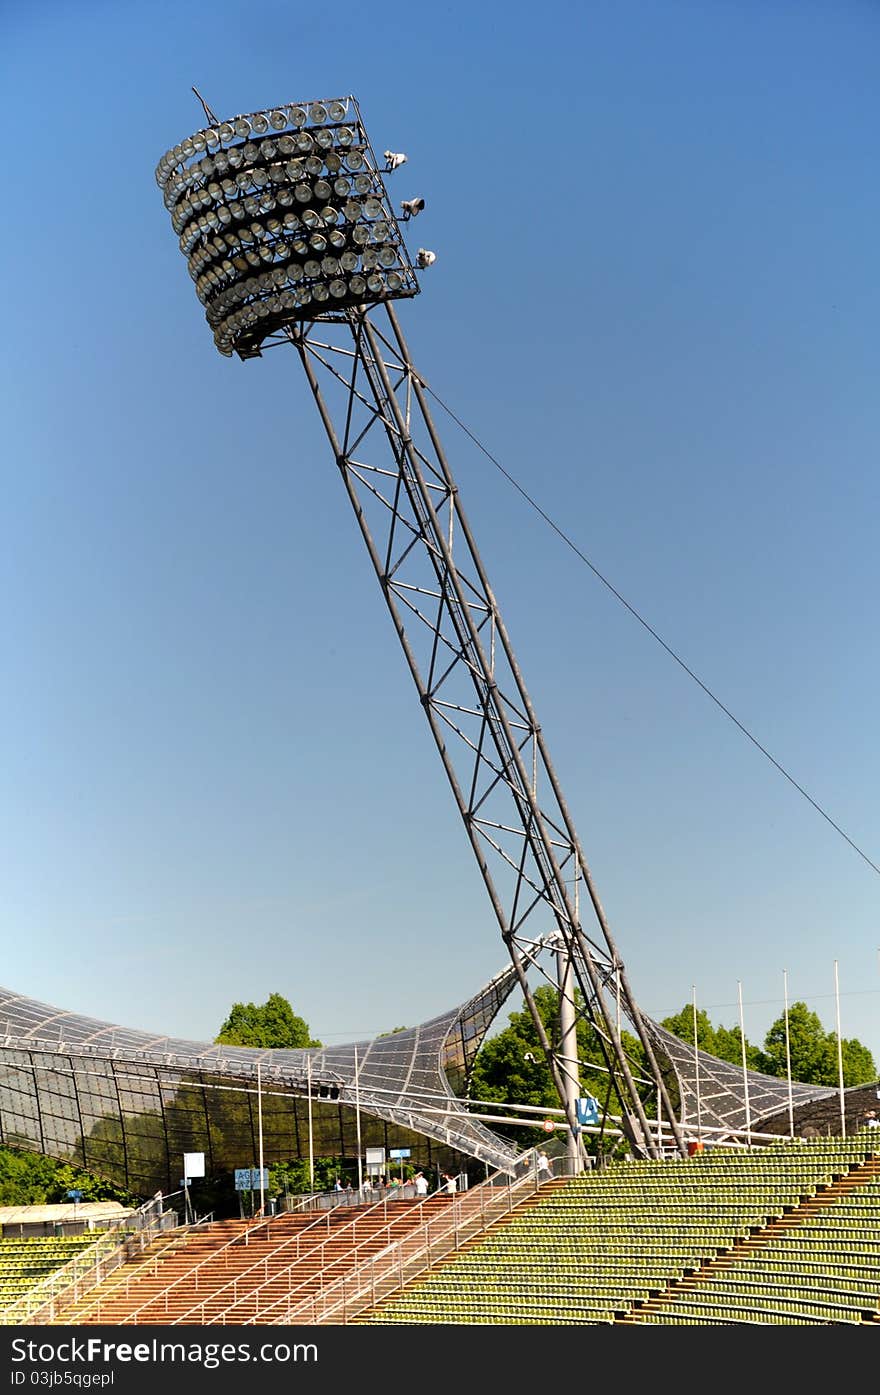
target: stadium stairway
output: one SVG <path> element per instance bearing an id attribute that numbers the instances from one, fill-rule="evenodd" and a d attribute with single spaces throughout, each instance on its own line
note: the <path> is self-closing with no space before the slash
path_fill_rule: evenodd
<path id="1" fill-rule="evenodd" d="M 334 1281 L 374 1253 L 396 1243 L 428 1216 L 444 1209 L 453 1198 L 440 1194 L 421 1201 L 391 1201 L 387 1205 L 340 1206 L 321 1213 L 288 1213 L 257 1221 L 227 1220 L 185 1229 L 178 1237 L 157 1241 L 74 1304 L 56 1314 L 55 1325 L 245 1325 L 250 1323 L 287 1321 L 287 1307 L 306 1301 L 311 1293 Z"/>

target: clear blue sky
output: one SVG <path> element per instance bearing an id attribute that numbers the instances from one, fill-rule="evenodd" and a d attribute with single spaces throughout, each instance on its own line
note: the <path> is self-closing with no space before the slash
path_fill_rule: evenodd
<path id="1" fill-rule="evenodd" d="M 193 83 L 222 117 L 284 101 L 356 94 L 375 148 L 407 151 L 392 194 L 427 199 L 409 242 L 438 252 L 419 297 L 400 311 L 415 359 L 435 390 L 605 576 L 874 862 L 880 863 L 878 695 L 878 167 L 880 8 L 867 0 L 682 0 L 381 7 L 212 4 L 5 3 L 0 16 L 6 130 L 2 457 L 3 778 L 0 787 L 1 983 L 66 1008 L 190 1038 L 213 1037 L 232 1001 L 282 992 L 326 1043 L 422 1021 L 467 996 L 507 962 L 487 899 L 295 354 L 244 364 L 217 355 L 152 175 L 161 153 L 201 124 Z M 735 1025 L 740 981 L 753 1041 L 782 1010 L 782 980 L 834 1030 L 834 960 L 838 961 L 843 1036 L 858 1036 L 880 1061 L 880 878 L 676 665 L 441 410 L 437 418 L 480 549 L 638 1000 L 658 1019 L 696 998 L 715 1022 Z"/>

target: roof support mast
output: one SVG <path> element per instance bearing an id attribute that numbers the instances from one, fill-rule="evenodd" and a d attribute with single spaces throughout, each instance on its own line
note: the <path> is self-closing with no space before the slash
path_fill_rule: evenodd
<path id="1" fill-rule="evenodd" d="M 420 289 L 353 97 L 240 117 L 190 139 L 217 154 L 191 163 L 184 143 L 166 156 L 157 173 L 221 353 L 248 359 L 284 342 L 296 347 L 393 622 L 565 1113 L 572 1159 L 583 1159 L 575 1104 L 579 1093 L 574 1018 L 589 1021 L 620 1106 L 623 1130 L 637 1156 L 659 1156 L 639 1087 L 659 1098 L 681 1154 L 687 1150 L 656 1057 L 605 916 L 428 406 L 425 382 L 413 364 L 393 303 Z M 528 980 L 535 943 L 553 934 L 562 1011 L 555 1041 L 547 1033 Z M 621 1039 L 618 1000 L 641 1044 L 646 1064 L 638 1081 Z M 235 166 L 250 168 L 255 193 L 242 199 L 240 176 L 224 195 L 213 176 Z M 201 226 L 196 211 L 212 201 L 224 238 Z M 598 929 L 587 935 L 579 911 L 589 901 Z M 289 127 L 287 146 L 303 155 L 288 161 L 284 138 L 255 139 Z M 403 202 L 404 222 L 425 204 L 417 199 Z M 429 266 L 435 256 L 419 248 L 418 266 Z"/>

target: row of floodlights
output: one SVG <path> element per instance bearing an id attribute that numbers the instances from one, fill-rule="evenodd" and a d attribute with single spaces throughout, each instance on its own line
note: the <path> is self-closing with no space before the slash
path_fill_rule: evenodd
<path id="1" fill-rule="evenodd" d="M 355 276 L 346 281 L 336 277 L 328 284 L 322 280 L 310 287 L 302 285 L 268 297 L 234 312 L 220 323 L 214 333 L 215 342 L 220 352 L 230 355 L 240 334 L 268 317 L 284 316 L 290 310 L 301 310 L 312 304 L 322 309 L 370 296 L 376 298 L 388 293 L 395 294 L 406 289 L 407 281 L 398 273 L 393 272 L 386 275 L 373 271 L 368 277 Z"/>
<path id="2" fill-rule="evenodd" d="M 387 268 L 398 264 L 399 251 L 391 242 L 365 248 L 344 248 L 327 240 L 322 234 L 313 234 L 308 239 L 296 238 L 292 243 L 282 239 L 267 241 L 252 240 L 248 245 L 240 241 L 235 247 L 226 244 L 190 261 L 190 274 L 198 289 L 201 284 L 206 291 L 212 285 L 219 285 L 226 279 L 235 280 L 240 273 L 247 274 L 250 268 L 259 268 L 264 263 L 296 261 L 305 263 L 316 260 L 339 264 L 349 273 L 363 266 L 370 269 L 380 266 Z M 325 274 L 336 274 L 333 268 Z"/>
<path id="3" fill-rule="evenodd" d="M 310 232 L 322 231 L 326 234 L 335 233 L 330 240 L 339 248 L 349 240 L 365 245 L 370 241 L 381 242 L 393 235 L 387 214 L 380 203 L 375 211 L 364 212 L 364 205 L 357 200 L 347 200 L 340 208 L 329 204 L 319 209 L 309 208 L 298 215 L 291 210 L 284 212 L 282 217 L 268 216 L 274 210 L 246 209 L 244 204 L 228 208 L 224 205 L 199 216 L 179 238 L 179 247 L 185 256 L 198 252 L 200 242 L 204 248 L 211 246 L 212 234 L 219 234 L 228 246 L 236 246 L 241 240 L 252 241 L 250 234 L 259 239 L 294 232 L 301 227 Z M 338 225 L 348 226 L 349 238 Z M 253 219 L 248 225 L 246 217 Z"/>
<path id="4" fill-rule="evenodd" d="M 275 285 L 323 278 L 328 280 L 347 273 L 380 271 L 398 267 L 400 263 L 394 248 L 386 245 L 373 254 L 359 258 L 353 253 L 345 252 L 338 258 L 331 255 L 321 256 L 321 249 L 303 245 L 295 250 L 285 247 L 283 255 L 276 248 L 274 257 L 262 257 L 252 250 L 245 256 L 225 261 L 196 278 L 196 291 L 202 303 L 221 308 L 224 313 L 229 304 L 269 289 L 263 276 L 270 276 Z M 245 273 L 262 268 L 261 275 L 257 277 Z M 268 272 L 263 265 L 270 260 L 276 263 Z M 388 289 L 400 289 L 395 281 Z M 362 293 L 364 288 L 356 288 L 356 293 Z"/>
<path id="5" fill-rule="evenodd" d="M 167 180 L 164 187 L 165 205 L 172 209 L 182 193 L 228 171 L 239 171 L 260 161 L 275 163 L 284 159 L 321 161 L 329 170 L 339 170 L 343 163 L 353 171 L 363 169 L 366 162 L 363 146 L 356 143 L 356 133 L 348 126 L 334 131 L 329 129 L 317 133 L 318 139 L 313 139 L 309 132 L 301 132 L 295 137 L 283 137 L 279 140 L 249 141 L 218 152 L 196 161 Z"/>
<path id="6" fill-rule="evenodd" d="M 344 121 L 349 111 L 349 100 L 338 99 L 327 102 L 315 102 L 308 105 L 281 106 L 270 110 L 220 123 L 215 127 L 200 130 L 165 153 L 159 162 L 156 171 L 157 182 L 162 186 L 172 171 L 181 164 L 204 151 L 216 150 L 232 141 L 246 139 L 252 135 L 265 136 L 271 131 L 282 132 L 291 127 L 300 129 L 310 123 L 319 127 L 328 122 L 337 123 Z"/>

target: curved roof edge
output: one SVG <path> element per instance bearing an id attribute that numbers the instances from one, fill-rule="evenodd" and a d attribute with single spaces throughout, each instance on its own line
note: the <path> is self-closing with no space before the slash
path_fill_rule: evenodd
<path id="1" fill-rule="evenodd" d="M 517 1153 L 510 1143 L 473 1118 L 453 1088 L 465 1081 L 486 1032 L 518 980 L 511 964 L 463 1003 L 418 1026 L 346 1045 L 305 1049 L 260 1049 L 186 1040 L 123 1027 L 60 1009 L 0 987 L 0 1056 L 28 1052 L 31 1069 L 52 1069 L 45 1057 L 147 1066 L 185 1078 L 188 1074 L 255 1083 L 259 1064 L 263 1086 L 306 1097 L 326 1086 L 336 1086 L 345 1102 L 379 1119 L 400 1125 L 503 1171 L 513 1171 Z M 2 1120 L 3 1093 L 0 1089 L 0 1116 Z"/>

